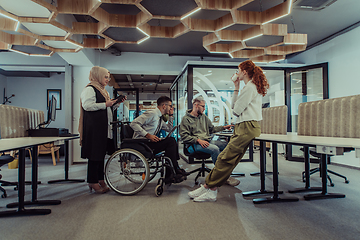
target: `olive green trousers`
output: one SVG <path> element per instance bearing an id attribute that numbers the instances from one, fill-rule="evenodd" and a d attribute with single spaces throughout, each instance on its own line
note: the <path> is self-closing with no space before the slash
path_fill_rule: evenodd
<path id="1" fill-rule="evenodd" d="M 214 167 L 211 171 L 207 176 L 205 182 L 207 186 L 211 188 L 215 187 L 219 187 L 223 185 L 230 176 L 233 170 L 241 160 L 245 153 L 252 140 L 256 137 L 260 136 L 261 131 L 259 123 L 256 121 L 247 121 L 236 124 L 234 127 L 234 133 L 231 137 L 227 146 L 219 155 L 216 162 Z"/>

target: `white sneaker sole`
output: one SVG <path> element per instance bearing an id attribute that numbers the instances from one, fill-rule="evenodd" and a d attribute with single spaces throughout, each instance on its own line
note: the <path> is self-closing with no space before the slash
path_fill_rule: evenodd
<path id="1" fill-rule="evenodd" d="M 194 198 L 193 201 L 196 202 L 214 202 L 218 199 L 214 198 L 216 199 L 209 199 L 211 198 L 207 199 L 198 199 Z"/>

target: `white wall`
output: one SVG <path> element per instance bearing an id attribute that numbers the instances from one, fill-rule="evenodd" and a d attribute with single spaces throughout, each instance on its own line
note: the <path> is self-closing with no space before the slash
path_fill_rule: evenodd
<path id="1" fill-rule="evenodd" d="M 329 63 L 329 97 L 334 98 L 360 94 L 360 76 L 359 72 L 360 64 L 360 50 L 359 46 L 360 32 L 360 26 L 323 44 L 298 55 L 288 60 L 289 63 L 296 62 L 302 62 L 308 64 L 313 64 L 327 62 Z M 347 153 L 343 156 L 336 156 L 331 158 L 332 162 L 353 166 L 360 167 L 360 159 L 355 158 L 354 150 L 353 152 Z"/>
<path id="2" fill-rule="evenodd" d="M 89 73 L 92 67 L 76 67 L 76 65 L 73 69 L 73 119 L 73 129 L 70 131 L 73 133 L 78 133 L 78 129 L 80 113 L 80 97 L 81 93 L 84 88 L 89 82 Z M 78 140 L 70 141 L 70 144 L 72 144 L 73 150 L 73 161 L 76 162 L 82 161 L 81 157 L 80 156 L 80 152 L 81 148 L 80 147 L 79 140 L 77 139 Z"/>
<path id="3" fill-rule="evenodd" d="M 45 115 L 45 120 L 47 120 L 46 111 L 47 113 L 47 89 L 61 89 L 62 110 L 56 110 L 56 119 L 54 122 L 50 123 L 49 127 L 60 128 L 65 127 L 65 120 L 64 97 L 64 73 L 60 74 L 52 73 L 49 78 L 45 77 L 44 78 L 36 77 L 7 77 L 7 95 L 16 94 L 11 100 L 11 105 L 21 107 L 35 109 L 44 111 Z"/>

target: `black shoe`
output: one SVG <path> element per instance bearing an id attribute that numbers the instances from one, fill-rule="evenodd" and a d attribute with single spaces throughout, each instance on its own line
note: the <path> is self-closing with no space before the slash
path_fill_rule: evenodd
<path id="1" fill-rule="evenodd" d="M 187 178 L 187 177 L 180 174 L 176 174 L 176 176 L 174 178 L 174 183 L 180 183 L 186 180 Z"/>
<path id="2" fill-rule="evenodd" d="M 183 176 L 187 176 L 190 174 L 188 173 L 183 169 L 177 169 L 176 172 L 177 174 L 181 174 Z"/>

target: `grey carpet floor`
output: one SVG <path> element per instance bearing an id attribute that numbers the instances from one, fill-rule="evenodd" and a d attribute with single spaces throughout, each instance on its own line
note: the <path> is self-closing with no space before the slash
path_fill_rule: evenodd
<path id="1" fill-rule="evenodd" d="M 259 177 L 250 176 L 251 172 L 259 171 L 258 152 L 255 152 L 255 162 L 244 162 L 239 164 L 235 171 L 246 173 L 245 177 L 238 178 L 242 183 L 236 187 L 224 186 L 219 189 L 217 202 L 195 203 L 186 196 L 189 191 L 195 189 L 194 182 L 195 175 L 189 176 L 188 181 L 166 187 L 162 196 L 156 197 L 154 193 L 156 180 L 152 181 L 139 193 L 133 196 L 124 196 L 111 192 L 101 195 L 89 193 L 86 183 L 73 183 L 47 184 L 47 180 L 64 179 L 64 165 L 63 158 L 57 166 L 53 166 L 50 157 L 41 156 L 39 160 L 39 178 L 42 182 L 38 189 L 38 200 L 57 199 L 62 201 L 61 205 L 28 207 L 25 208 L 51 208 L 51 214 L 39 216 L 5 217 L 0 219 L 0 239 L 110 239 L 238 239 L 360 239 L 360 177 L 359 170 L 330 165 L 329 168 L 347 176 L 351 183 L 345 184 L 343 179 L 332 176 L 335 187 L 329 187 L 329 192 L 338 192 L 346 194 L 346 198 L 307 201 L 302 198 L 305 193 L 289 194 L 286 190 L 305 186 L 300 177 L 304 167 L 303 163 L 286 161 L 279 156 L 279 189 L 285 191 L 281 196 L 294 196 L 299 198 L 298 202 L 254 204 L 251 197 L 242 197 L 242 192 L 260 189 Z M 86 164 L 75 164 L 70 167 L 69 178 L 86 179 Z M 5 187 L 9 197 L 0 199 L 0 211 L 8 210 L 6 204 L 17 201 L 17 192 L 11 187 Z M 4 180 L 17 181 L 17 170 L 3 166 L 1 171 Z M 321 186 L 320 175 L 316 174 L 311 176 L 311 186 Z M 26 181 L 31 179 L 31 163 L 27 158 L 26 167 Z M 266 175 L 266 190 L 272 190 L 272 175 Z M 26 186 L 25 200 L 31 200 L 31 186 Z M 190 165 L 181 160 L 181 164 L 189 171 L 199 165 Z M 267 170 L 271 170 L 271 159 L 268 158 Z M 315 163 L 310 167 L 316 167 Z"/>

